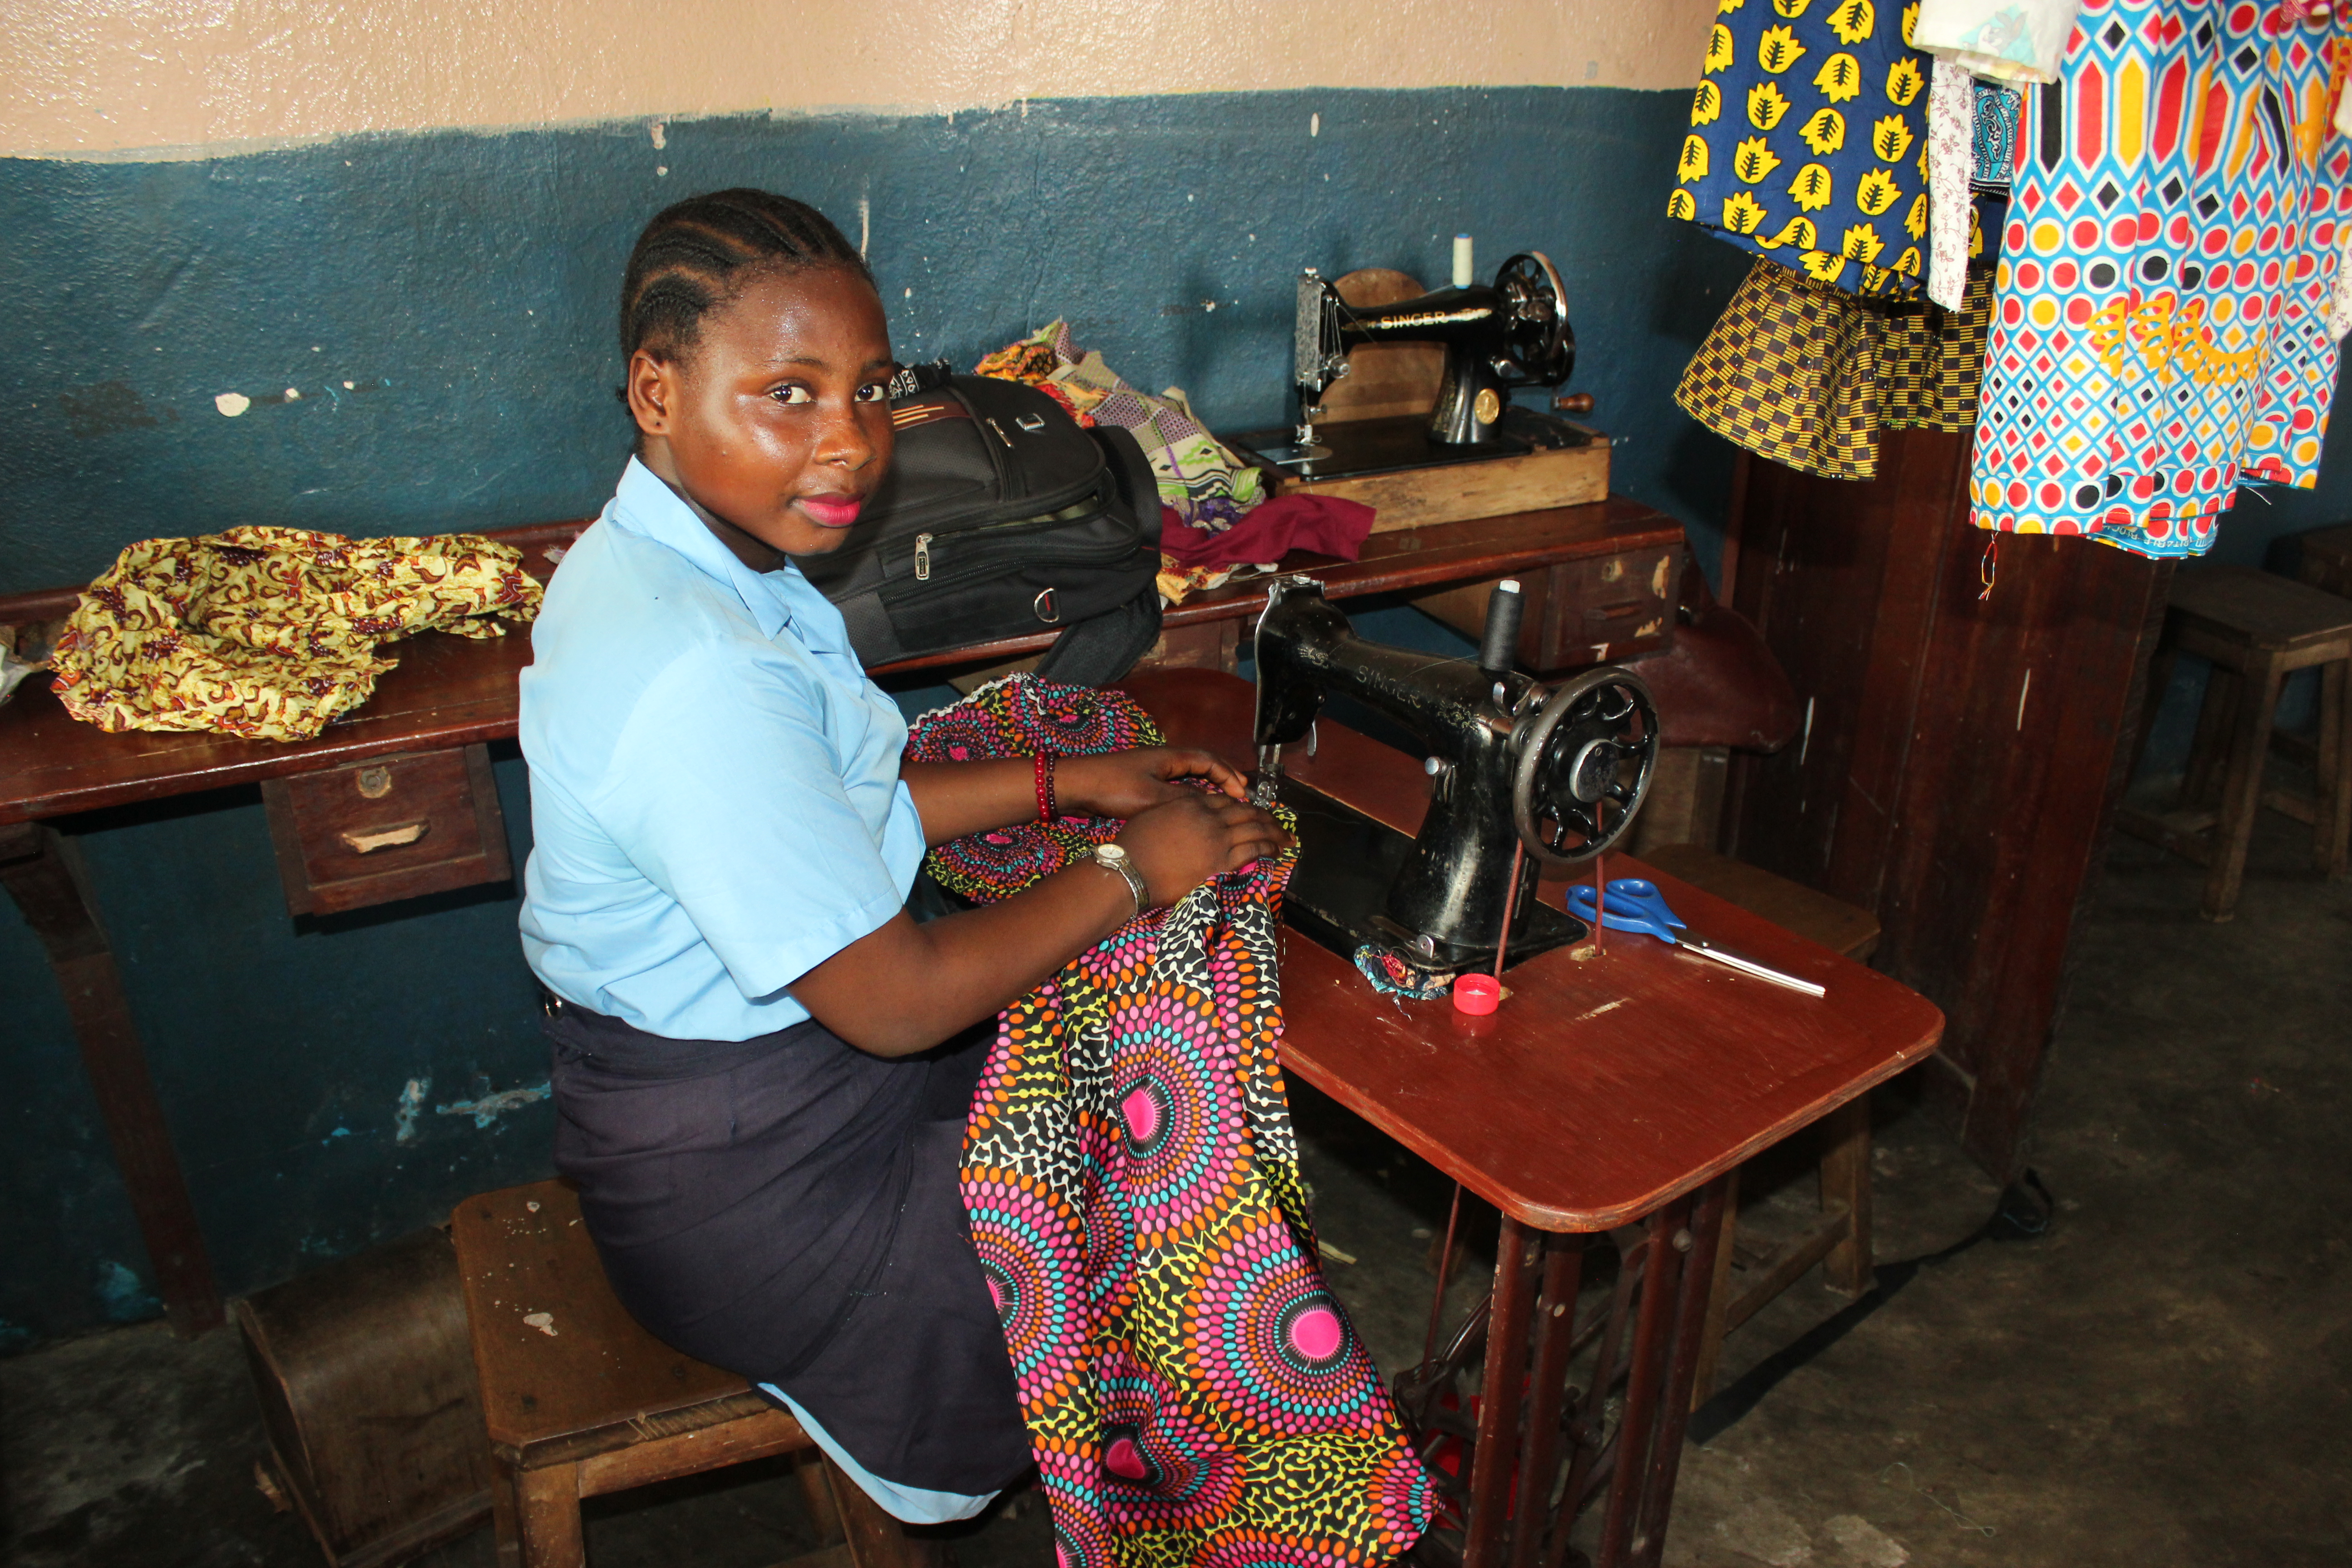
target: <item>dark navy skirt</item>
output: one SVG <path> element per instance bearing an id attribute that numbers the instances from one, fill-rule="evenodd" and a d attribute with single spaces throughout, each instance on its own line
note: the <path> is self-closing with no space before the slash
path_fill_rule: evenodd
<path id="1" fill-rule="evenodd" d="M 784 1390 L 873 1475 L 909 1487 L 975 1495 L 1006 1487 L 1032 1462 L 1001 1324 L 970 1238 L 957 1177 L 968 1107 L 989 1047 L 986 1030 L 921 1057 L 888 1060 L 859 1051 L 814 1021 L 747 1042 L 678 1041 L 565 1003 L 550 1017 L 558 1169 L 578 1184 L 583 1215 L 617 1297 L 651 1332 L 691 1356 Z"/>

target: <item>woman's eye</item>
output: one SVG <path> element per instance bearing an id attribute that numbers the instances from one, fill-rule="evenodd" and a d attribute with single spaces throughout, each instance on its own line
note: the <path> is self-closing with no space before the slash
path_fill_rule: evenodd
<path id="1" fill-rule="evenodd" d="M 887 400 L 887 384 L 878 383 L 860 387 L 856 394 L 856 400 L 862 403 L 879 403 Z"/>
<path id="2" fill-rule="evenodd" d="M 808 388 L 796 384 L 791 384 L 775 389 L 771 395 L 779 402 L 786 405 L 807 404 L 814 400 Z"/>

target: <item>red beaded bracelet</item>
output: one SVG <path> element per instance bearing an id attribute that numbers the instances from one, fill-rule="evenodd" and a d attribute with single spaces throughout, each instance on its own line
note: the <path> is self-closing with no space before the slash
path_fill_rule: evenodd
<path id="1" fill-rule="evenodd" d="M 1055 787 L 1055 756 L 1052 753 L 1041 753 L 1034 758 L 1034 782 L 1039 817 L 1040 822 L 1052 822 L 1058 816 Z"/>

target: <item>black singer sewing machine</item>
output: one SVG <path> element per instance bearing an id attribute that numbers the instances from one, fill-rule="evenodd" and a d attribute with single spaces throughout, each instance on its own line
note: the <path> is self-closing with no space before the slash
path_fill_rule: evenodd
<path id="1" fill-rule="evenodd" d="M 1657 754 L 1658 722 L 1646 685 L 1627 669 L 1604 665 L 1549 686 L 1511 668 L 1523 603 L 1517 583 L 1504 582 L 1492 595 L 1480 653 L 1475 663 L 1362 640 L 1311 579 L 1276 580 L 1256 629 L 1255 799 L 1279 800 L 1298 813 L 1302 855 L 1284 901 L 1287 917 L 1343 955 L 1367 942 L 1392 948 L 1408 964 L 1430 973 L 1495 969 L 1499 945 L 1511 963 L 1583 938 L 1585 926 L 1534 897 L 1542 867 L 1570 868 L 1603 851 L 1625 831 L 1645 794 Z M 1361 700 L 1412 731 L 1425 748 L 1432 803 L 1417 838 L 1409 838 L 1282 774 L 1282 748 L 1307 740 L 1327 696 Z"/>
<path id="2" fill-rule="evenodd" d="M 1528 251 L 1507 259 L 1490 285 L 1466 283 L 1381 306 L 1351 306 L 1311 267 L 1297 278 L 1294 338 L 1294 372 L 1300 416 L 1292 430 L 1254 432 L 1230 438 L 1234 446 L 1304 483 L 1528 453 L 1534 444 L 1505 429 L 1509 391 L 1519 386 L 1559 386 L 1572 373 L 1577 351 L 1558 273 L 1543 254 Z M 1409 416 L 1318 425 L 1324 391 L 1350 374 L 1349 352 L 1358 346 L 1417 342 L 1437 342 L 1445 348 L 1444 377 L 1426 422 Z M 1547 431 L 1544 445 L 1576 439 L 1573 431 Z M 1456 277 L 1468 277 L 1466 251 Z"/>

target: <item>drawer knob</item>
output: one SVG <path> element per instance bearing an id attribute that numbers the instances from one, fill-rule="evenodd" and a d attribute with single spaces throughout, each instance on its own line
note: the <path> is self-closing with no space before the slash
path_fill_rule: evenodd
<path id="1" fill-rule="evenodd" d="M 402 847 L 415 844 L 427 834 L 430 825 L 428 821 L 422 820 L 390 827 L 373 830 L 345 830 L 338 836 L 353 853 L 364 855 L 389 848 Z"/>
<path id="2" fill-rule="evenodd" d="M 365 799 L 379 799 L 389 794 L 392 788 L 392 780 L 389 767 L 377 765 L 365 768 L 359 772 L 356 782 L 358 790 Z"/>

